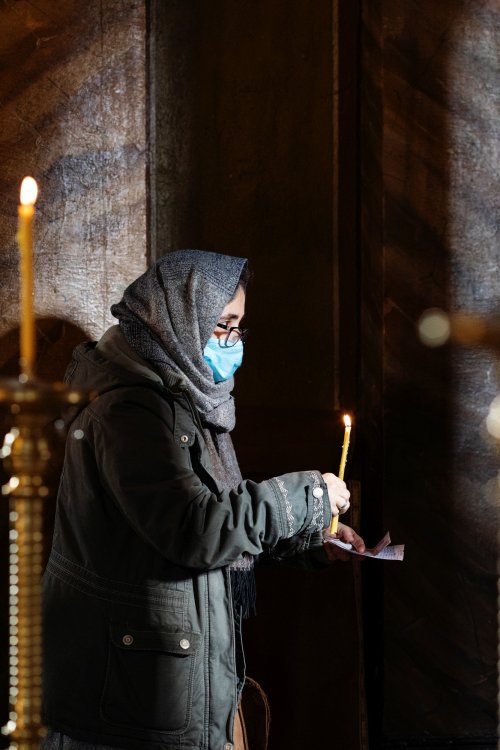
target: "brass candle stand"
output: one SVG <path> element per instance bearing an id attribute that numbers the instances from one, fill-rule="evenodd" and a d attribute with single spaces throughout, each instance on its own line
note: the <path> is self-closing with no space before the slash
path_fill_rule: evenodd
<path id="1" fill-rule="evenodd" d="M 11 747 L 20 750 L 36 750 L 45 733 L 42 724 L 42 622 L 41 577 L 44 559 L 43 518 L 44 502 L 50 493 L 48 478 L 54 471 L 54 452 L 55 432 L 65 428 L 64 416 L 88 401 L 89 394 L 67 387 L 61 383 L 42 383 L 22 376 L 18 379 L 0 379 L 0 409 L 3 414 L 6 431 L 0 454 L 10 479 L 2 488 L 2 494 L 9 502 L 9 719 L 1 729 L 2 734 L 8 737 Z"/>

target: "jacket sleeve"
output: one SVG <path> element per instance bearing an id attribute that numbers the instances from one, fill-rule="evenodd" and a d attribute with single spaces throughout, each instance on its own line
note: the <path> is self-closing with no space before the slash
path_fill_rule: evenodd
<path id="1" fill-rule="evenodd" d="M 259 564 L 268 565 L 283 565 L 287 567 L 298 568 L 314 571 L 320 571 L 325 569 L 331 567 L 332 563 L 324 550 L 323 539 L 323 533 L 320 531 L 290 539 L 280 541 L 275 547 L 264 554 L 259 559 Z"/>
<path id="2" fill-rule="evenodd" d="M 235 560 L 244 552 L 256 555 L 275 546 L 280 540 L 311 535 L 327 526 L 331 515 L 327 489 L 319 471 L 292 472 L 262 482 L 244 481 L 234 489 L 217 492 L 210 489 L 193 470 L 189 448 L 175 440 L 172 412 L 165 406 L 160 413 L 149 407 L 146 399 L 145 403 L 124 400 L 113 402 L 104 418 L 92 419 L 91 429 L 86 431 L 92 442 L 101 482 L 105 491 L 139 535 L 173 563 L 197 569 L 208 569 L 223 566 Z"/>

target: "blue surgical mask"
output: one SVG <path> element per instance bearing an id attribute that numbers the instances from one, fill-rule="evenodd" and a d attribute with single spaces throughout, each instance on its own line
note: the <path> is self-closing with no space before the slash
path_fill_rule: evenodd
<path id="1" fill-rule="evenodd" d="M 213 370 L 215 384 L 230 379 L 241 364 L 243 359 L 243 341 L 238 341 L 233 347 L 221 347 L 218 342 L 218 338 L 213 335 L 209 340 L 204 350 L 203 355 L 205 360 Z"/>

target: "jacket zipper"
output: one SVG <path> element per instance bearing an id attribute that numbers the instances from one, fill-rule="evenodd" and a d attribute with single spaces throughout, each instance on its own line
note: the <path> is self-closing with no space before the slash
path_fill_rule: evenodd
<path id="1" fill-rule="evenodd" d="M 230 726 L 230 739 L 234 744 L 234 726 L 238 709 L 237 671 L 236 648 L 236 637 L 234 617 L 232 602 L 232 585 L 229 570 L 226 569 L 225 574 L 228 584 L 228 588 L 230 607 L 230 614 L 232 645 L 232 651 L 234 668 L 235 684 L 235 689 L 233 697 L 232 724 L 232 730 Z M 188 390 L 181 391 L 185 396 L 196 425 L 199 427 L 202 435 L 204 430 L 199 413 Z"/>
<path id="2" fill-rule="evenodd" d="M 232 724 L 230 727 L 230 740 L 234 745 L 234 730 L 236 718 L 238 710 L 238 691 L 237 689 L 238 681 L 236 651 L 236 628 L 235 624 L 233 603 L 232 586 L 230 571 L 226 567 L 225 574 L 228 584 L 228 586 L 230 609 L 231 635 L 232 635 L 232 651 L 234 668 L 235 684 L 235 688 L 233 700 Z"/>

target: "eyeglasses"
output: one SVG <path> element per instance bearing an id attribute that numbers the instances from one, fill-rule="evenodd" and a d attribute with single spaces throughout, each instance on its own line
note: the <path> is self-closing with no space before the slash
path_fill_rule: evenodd
<path id="1" fill-rule="evenodd" d="M 228 324 L 222 323 L 218 323 L 216 327 L 222 329 L 226 332 L 222 334 L 216 333 L 218 340 L 219 346 L 225 348 L 231 348 L 240 341 L 244 341 L 249 329 L 241 328 L 237 326 L 230 327 Z"/>

